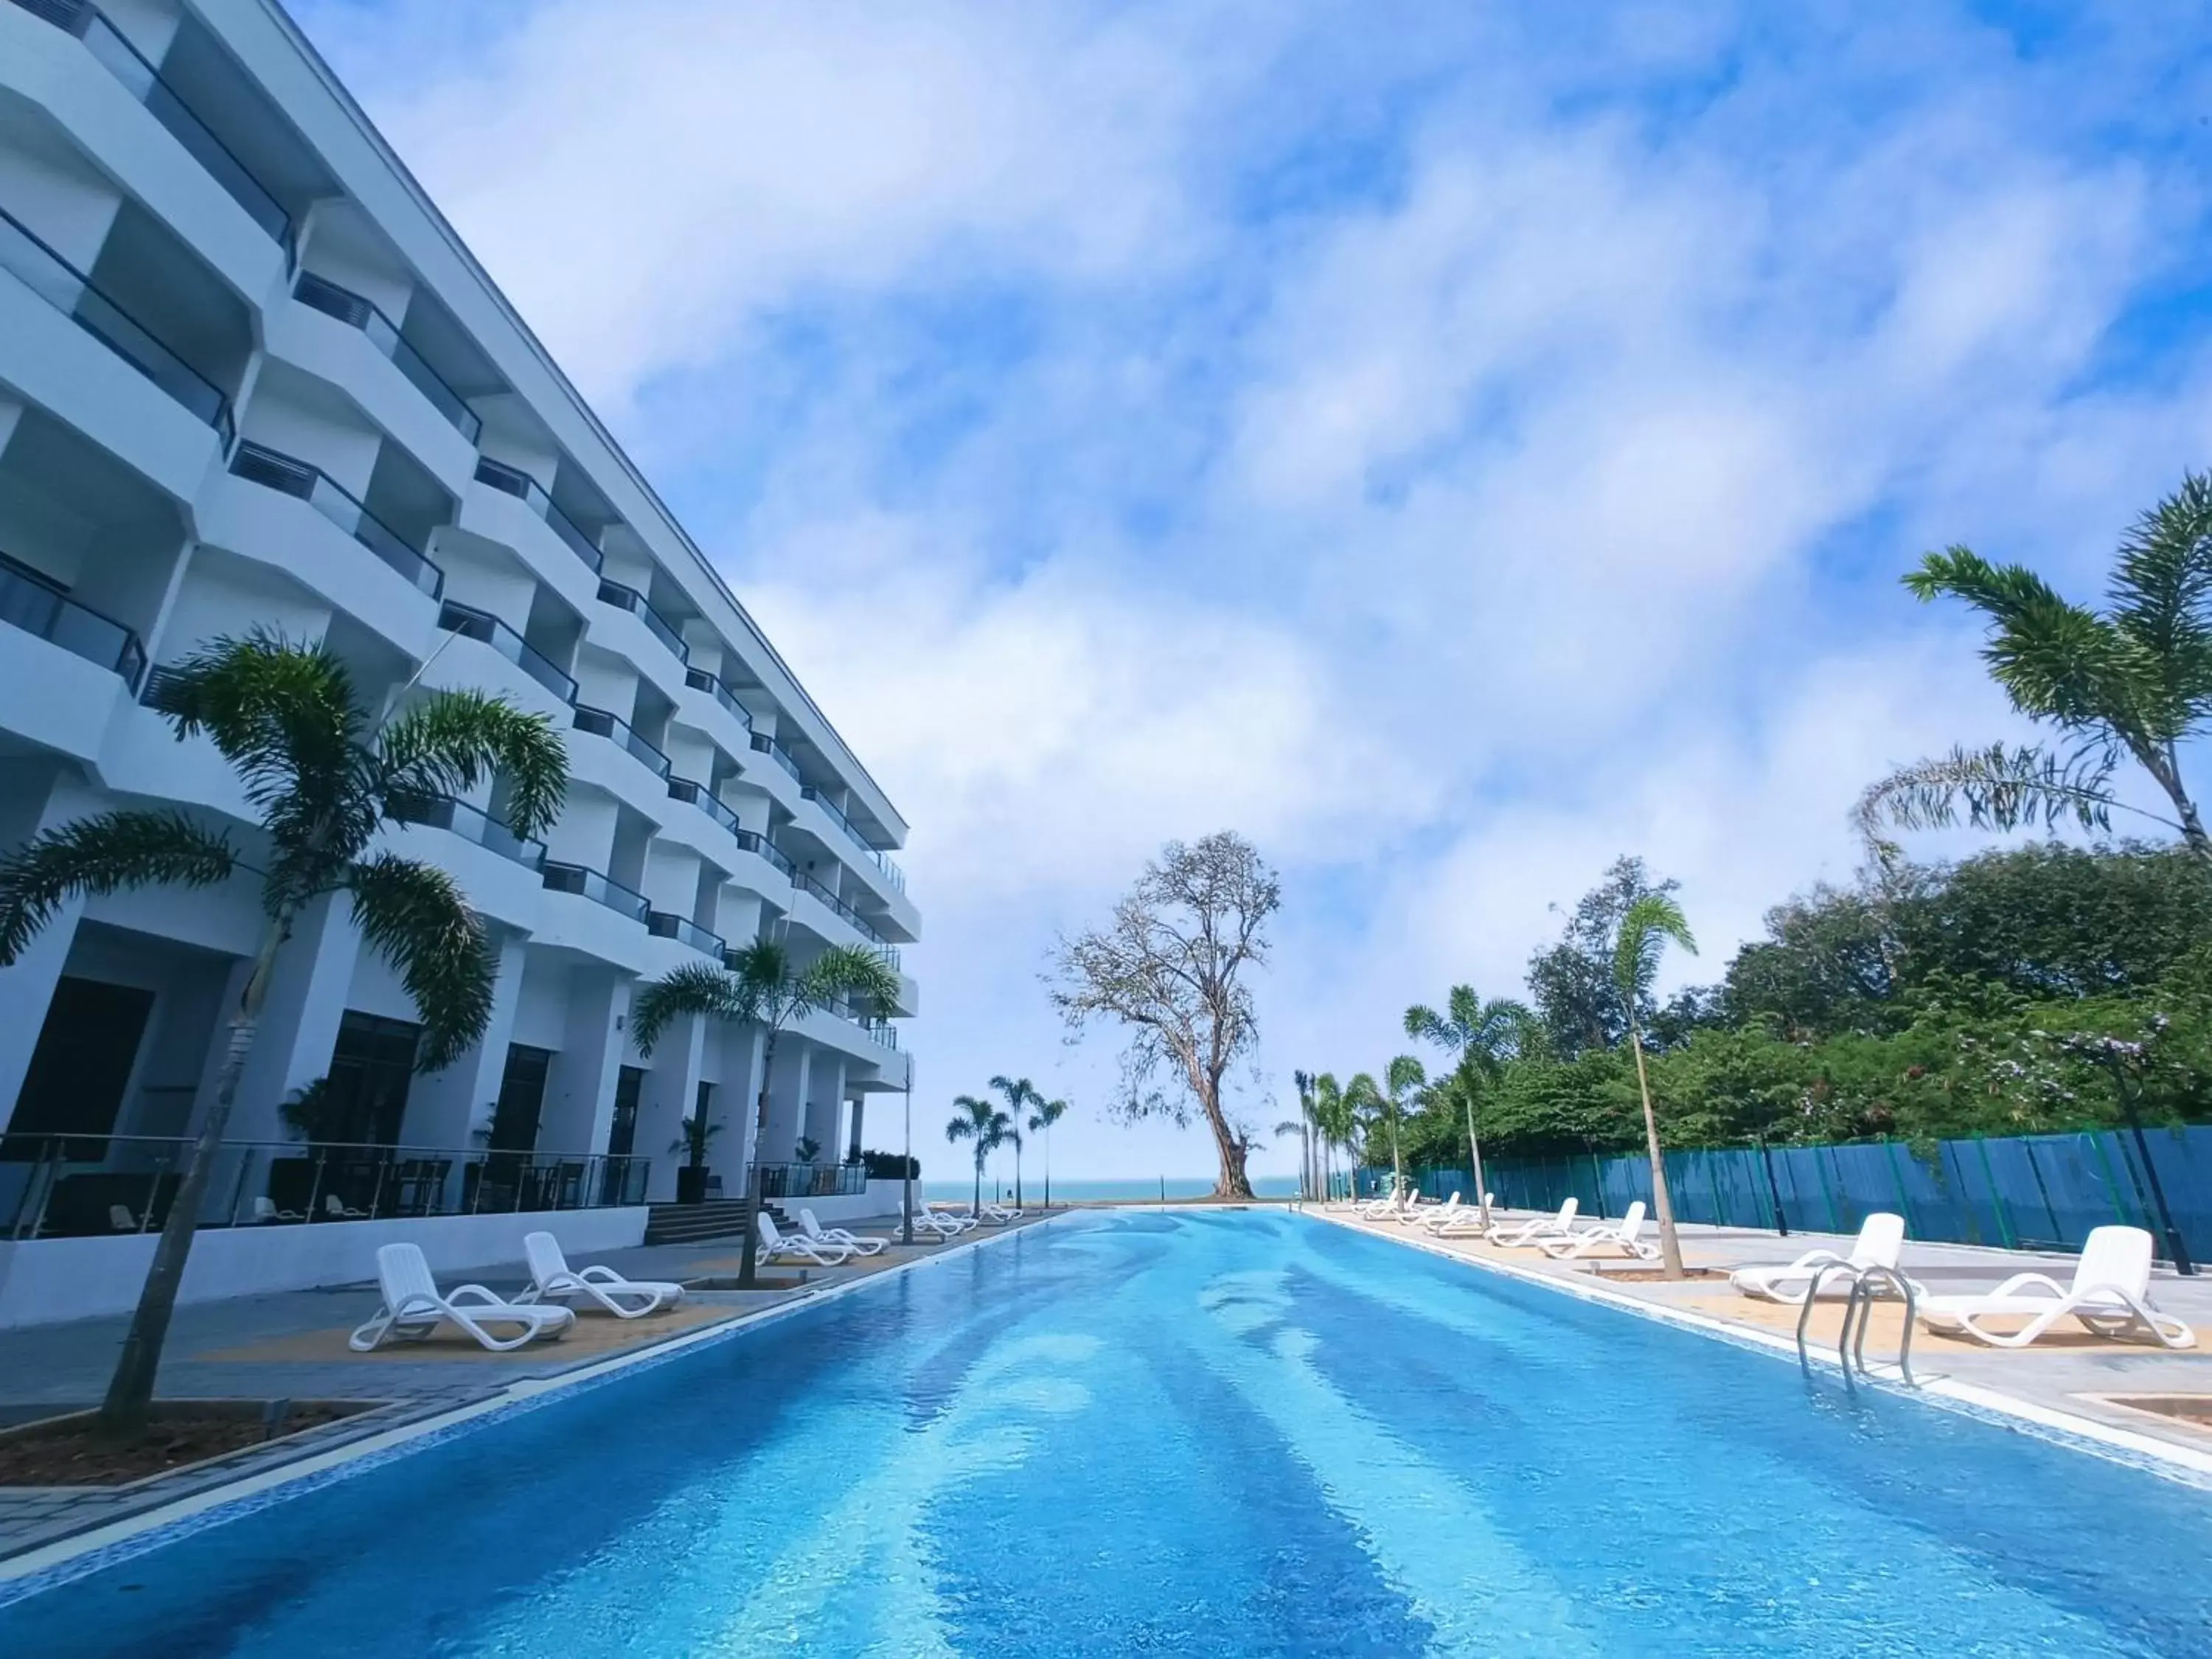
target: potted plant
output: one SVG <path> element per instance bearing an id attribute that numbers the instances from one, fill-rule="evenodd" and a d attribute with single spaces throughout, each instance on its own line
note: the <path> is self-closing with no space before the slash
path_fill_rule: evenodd
<path id="1" fill-rule="evenodd" d="M 684 1152 L 687 1162 L 677 1170 L 677 1201 L 681 1204 L 697 1204 L 704 1202 L 710 1173 L 705 1163 L 708 1144 L 722 1131 L 722 1124 L 705 1121 L 703 1115 L 693 1114 L 682 1119 L 680 1137 L 668 1147 L 671 1153 Z"/>

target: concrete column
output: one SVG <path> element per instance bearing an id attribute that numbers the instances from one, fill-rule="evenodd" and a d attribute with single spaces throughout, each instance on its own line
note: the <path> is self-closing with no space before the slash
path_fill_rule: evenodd
<path id="1" fill-rule="evenodd" d="M 550 1064 L 537 1141 L 537 1151 L 574 1154 L 604 1152 L 612 1120 L 615 1079 L 628 1045 L 617 1023 L 625 1024 L 633 976 L 616 969 L 580 965 L 569 976 L 568 1012 L 562 1042 Z M 504 1066 L 505 1044 L 501 1045 L 499 1064 Z M 497 1093 L 495 1073 L 491 1098 Z"/>
<path id="2" fill-rule="evenodd" d="M 769 1077 L 769 1109 L 767 1124 L 762 1134 L 759 1161 L 766 1164 L 794 1162 L 794 1145 L 802 1133 L 810 1080 L 812 1045 L 787 1032 L 779 1039 Z"/>
<path id="3" fill-rule="evenodd" d="M 813 1059 L 807 1092 L 804 1133 L 817 1143 L 817 1163 L 835 1164 L 840 1154 L 837 1139 L 844 1094 L 845 1061 L 843 1056 L 824 1048 Z"/>
<path id="4" fill-rule="evenodd" d="M 85 904 L 81 897 L 64 904 L 13 964 L 0 969 L 0 1127 L 12 1115 L 54 992 L 71 948 Z M 21 759 L 0 763 L 0 848 L 12 849 L 33 839 L 43 828 L 80 814 L 66 808 L 58 815 L 51 814 L 56 775 L 52 763 L 44 760 Z M 4 447 L 9 409 L 21 410 L 0 401 L 0 447 Z M 88 802 L 86 811 L 98 810 Z"/>
<path id="5" fill-rule="evenodd" d="M 294 922 L 290 939 L 278 951 L 258 1030 L 226 1133 L 233 1139 L 280 1139 L 285 1137 L 277 1107 L 294 1091 L 327 1074 L 353 978 L 361 941 L 348 894 L 333 893 L 315 900 Z"/>
<path id="6" fill-rule="evenodd" d="M 849 1136 L 847 1150 L 848 1159 L 857 1159 L 864 1148 L 863 1128 L 866 1096 L 855 1094 L 849 1102 Z"/>
<path id="7" fill-rule="evenodd" d="M 478 1042 L 447 1069 L 413 1080 L 401 1133 L 402 1144 L 425 1148 L 469 1150 L 474 1130 L 489 1127 L 502 1079 L 520 992 L 528 946 L 524 935 L 494 928 L 498 967 L 490 1018 Z"/>
<path id="8" fill-rule="evenodd" d="M 703 1073 L 709 1022 L 702 1017 L 686 1015 L 665 1030 L 649 1060 L 641 1061 L 648 1068 L 641 1087 L 635 1145 L 637 1152 L 653 1159 L 647 1196 L 654 1202 L 672 1201 L 676 1194 L 676 1171 L 688 1162 L 688 1151 L 670 1151 L 682 1138 L 682 1121 L 692 1112 Z M 731 1138 L 726 1133 L 709 1141 L 706 1156 L 707 1167 L 723 1175 L 725 1197 L 738 1196 L 722 1144 Z M 720 1117 L 722 1103 L 718 1098 L 710 1103 L 709 1123 Z"/>
<path id="9" fill-rule="evenodd" d="M 717 1115 L 728 1125 L 717 1144 L 717 1154 L 731 1170 L 740 1173 L 750 1166 L 758 1134 L 758 1097 L 764 1034 L 759 1026 L 724 1024 L 720 1029 L 722 1083 L 716 1097 Z"/>

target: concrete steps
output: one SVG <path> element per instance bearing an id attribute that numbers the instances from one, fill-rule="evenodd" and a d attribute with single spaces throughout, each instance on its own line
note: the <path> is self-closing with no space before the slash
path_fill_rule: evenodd
<path id="1" fill-rule="evenodd" d="M 686 1243 L 742 1237 L 745 1224 L 746 1200 L 738 1199 L 687 1205 L 672 1203 L 651 1205 L 643 1242 L 646 1245 Z M 781 1232 L 789 1235 L 798 1231 L 794 1222 L 772 1200 L 763 1206 Z"/>

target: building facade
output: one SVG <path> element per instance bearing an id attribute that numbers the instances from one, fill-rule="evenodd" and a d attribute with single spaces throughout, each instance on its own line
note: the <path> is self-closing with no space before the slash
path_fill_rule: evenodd
<path id="1" fill-rule="evenodd" d="M 337 651 L 372 707 L 416 684 L 497 691 L 564 728 L 573 782 L 544 845 L 520 843 L 500 823 L 496 783 L 473 799 L 423 802 L 389 844 L 452 871 L 495 938 L 501 966 L 492 1024 L 476 1050 L 441 1073 L 413 1075 L 414 1008 L 338 898 L 308 916 L 283 950 L 228 1133 L 281 1160 L 287 1102 L 320 1082 L 319 1138 L 338 1145 L 531 1154 L 543 1163 L 627 1154 L 641 1160 L 598 1201 L 673 1195 L 681 1121 L 698 1110 L 720 1128 L 707 1161 L 731 1178 L 750 1157 L 760 1034 L 689 1021 L 641 1057 L 624 1030 L 638 985 L 763 936 L 786 939 L 800 962 L 833 943 L 897 953 L 921 925 L 893 860 L 907 826 L 769 642 L 274 0 L 0 0 L 0 847 L 112 807 L 175 807 L 250 839 L 255 815 L 211 744 L 180 741 L 141 698 L 164 662 L 258 625 Z M 217 889 L 140 889 L 72 903 L 0 977 L 0 1224 L 57 1135 L 75 1170 L 125 1168 L 204 1112 L 260 921 L 256 878 Z M 888 1021 L 824 1009 L 791 1026 L 777 1045 L 761 1161 L 784 1164 L 808 1140 L 829 1164 L 860 1144 L 867 1097 L 905 1086 L 907 1062 Z M 246 1161 L 233 1205 L 269 1197 Z M 918 1012 L 910 978 L 896 1012 Z"/>

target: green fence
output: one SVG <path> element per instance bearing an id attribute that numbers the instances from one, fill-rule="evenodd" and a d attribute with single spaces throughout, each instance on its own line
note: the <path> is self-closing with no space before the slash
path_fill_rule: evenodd
<path id="1" fill-rule="evenodd" d="M 2167 1252 L 2148 1176 L 2131 1133 L 2090 1131 L 2063 1134 L 1941 1141 L 1926 1159 L 1903 1141 L 1672 1152 L 1665 1156 L 1669 1195 L 1677 1219 L 1737 1227 L 1850 1234 L 1874 1211 L 1901 1212 L 1913 1239 L 2076 1250 L 2094 1226 L 2115 1222 L 2147 1228 Z M 1650 1166 L 1644 1155 L 1586 1154 L 1485 1161 L 1486 1182 L 1500 1204 L 1518 1210 L 1553 1210 L 1572 1195 L 1585 1216 L 1619 1216 L 1632 1200 L 1650 1199 Z M 2212 1259 L 2212 1126 L 2147 1129 L 2142 1139 L 2176 1228 L 2196 1261 Z M 1427 1196 L 1474 1198 L 1468 1170 L 1446 1167 L 1408 1172 Z M 1363 1168 L 1356 1176 L 1362 1196 L 1389 1190 L 1390 1170 Z"/>

